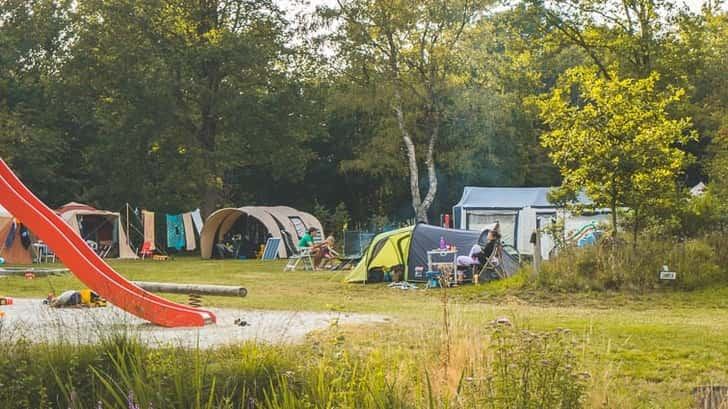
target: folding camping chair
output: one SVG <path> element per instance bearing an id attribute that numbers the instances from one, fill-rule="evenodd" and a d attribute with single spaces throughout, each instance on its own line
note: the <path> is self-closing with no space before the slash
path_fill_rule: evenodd
<path id="1" fill-rule="evenodd" d="M 153 244 L 149 241 L 145 241 L 139 251 L 139 255 L 141 256 L 142 260 L 146 257 L 150 257 L 154 255 L 154 251 L 151 249 L 152 245 Z"/>
<path id="2" fill-rule="evenodd" d="M 99 257 L 104 258 L 108 257 L 108 256 L 111 251 L 113 247 L 113 243 L 111 242 L 100 242 L 98 246 L 97 255 L 98 253 Z"/>
<path id="3" fill-rule="evenodd" d="M 306 247 L 302 248 L 298 248 L 297 253 L 290 256 L 286 265 L 284 268 L 284 272 L 291 271 L 295 271 L 298 266 L 298 264 L 302 262 L 305 270 L 309 271 L 313 271 L 315 269 L 312 254 L 313 247 Z"/>
<path id="4" fill-rule="evenodd" d="M 56 256 L 54 252 L 49 248 L 47 244 L 43 243 L 41 240 L 33 244 L 36 252 L 36 263 L 56 263 Z"/>
<path id="5" fill-rule="evenodd" d="M 481 262 L 480 267 L 477 273 L 477 282 L 481 282 L 484 277 L 487 282 L 493 279 L 501 279 L 506 278 L 505 274 L 500 269 L 500 263 L 502 246 L 499 240 L 496 240 L 490 254 L 486 254 L 485 257 L 481 258 Z M 476 282 L 475 273 L 473 277 L 473 282 Z M 484 250 L 485 246 L 483 246 Z"/>

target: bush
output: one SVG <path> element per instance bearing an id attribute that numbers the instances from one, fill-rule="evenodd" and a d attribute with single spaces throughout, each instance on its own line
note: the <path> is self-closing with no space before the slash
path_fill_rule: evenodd
<path id="1" fill-rule="evenodd" d="M 551 260 L 544 262 L 540 273 L 535 282 L 537 286 L 554 290 L 573 291 L 635 290 L 644 291 L 663 287 L 690 290 L 728 281 L 728 273 L 720 266 L 726 266 L 726 238 L 708 237 L 701 239 L 692 239 L 679 242 L 656 239 L 642 239 L 637 247 L 628 242 L 612 243 L 602 242 L 597 245 L 580 248 L 569 247 L 564 249 Z M 664 265 L 678 274 L 675 282 L 659 280 L 659 272 Z"/>

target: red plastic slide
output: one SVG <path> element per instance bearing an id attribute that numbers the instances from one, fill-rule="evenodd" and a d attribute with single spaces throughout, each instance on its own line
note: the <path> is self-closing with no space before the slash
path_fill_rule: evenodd
<path id="1" fill-rule="evenodd" d="M 198 309 L 175 303 L 145 291 L 133 284 L 117 273 L 96 254 L 65 222 L 46 206 L 25 187 L 4 162 L 0 158 L 0 203 L 55 251 L 64 263 L 83 283 L 116 306 L 132 314 L 156 324 L 167 327 L 200 326 L 217 321 L 215 315 L 209 311 Z"/>

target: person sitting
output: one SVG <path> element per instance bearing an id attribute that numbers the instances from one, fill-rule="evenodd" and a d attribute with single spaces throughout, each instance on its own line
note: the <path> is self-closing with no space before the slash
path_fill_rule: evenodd
<path id="1" fill-rule="evenodd" d="M 318 255 L 319 261 L 315 264 L 319 270 L 324 268 L 334 259 L 340 255 L 334 248 L 335 240 L 333 236 L 328 236 L 324 242 L 320 244 Z"/>
<path id="2" fill-rule="evenodd" d="M 477 243 L 472 246 L 468 256 L 463 255 L 456 258 L 457 278 L 458 283 L 462 284 L 465 280 L 470 278 L 474 272 L 473 270 L 477 268 L 481 264 L 479 258 L 482 252 L 482 248 Z"/>
<path id="3" fill-rule="evenodd" d="M 317 247 L 318 246 L 314 243 L 313 236 L 317 231 L 317 229 L 313 227 L 312 227 L 308 229 L 308 230 L 300 239 L 298 243 L 298 247 L 301 248 L 308 248 L 308 247 L 312 248 L 312 249 Z"/>
<path id="4" fill-rule="evenodd" d="M 480 264 L 479 256 L 483 251 L 480 245 L 476 243 L 472 247 L 468 256 L 457 256 L 456 262 L 458 267 L 469 267 L 473 265 L 477 265 Z"/>
<path id="5" fill-rule="evenodd" d="M 478 254 L 479 264 L 488 268 L 488 270 L 484 272 L 485 276 L 481 275 L 480 280 L 487 281 L 500 278 L 496 269 L 499 263 L 498 255 L 493 253 L 496 251 L 496 247 L 501 237 L 497 230 L 493 229 L 487 231 L 486 242 L 484 243 L 479 243 L 482 247 L 482 252 Z"/>

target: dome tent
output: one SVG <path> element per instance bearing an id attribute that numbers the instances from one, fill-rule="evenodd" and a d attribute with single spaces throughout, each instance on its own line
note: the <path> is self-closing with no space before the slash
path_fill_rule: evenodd
<path id="1" fill-rule="evenodd" d="M 278 224 L 271 215 L 260 207 L 242 207 L 240 208 L 226 208 L 218 210 L 211 214 L 206 220 L 203 226 L 200 239 L 201 245 L 201 257 L 207 259 L 212 257 L 214 244 L 221 240 L 231 229 L 236 222 L 241 218 L 254 220 L 261 224 L 271 236 L 277 237 L 281 237 L 281 232 Z M 281 244 L 278 249 L 278 257 L 283 258 L 287 257 L 286 247 Z"/>
<path id="2" fill-rule="evenodd" d="M 425 272 L 427 268 L 427 251 L 438 248 L 441 236 L 446 243 L 454 245 L 457 249 L 458 256 L 468 255 L 473 245 L 479 242 L 480 232 L 454 229 L 448 229 L 421 223 L 416 225 L 379 234 L 373 238 L 360 261 L 345 280 L 349 282 L 364 282 L 368 280 L 369 271 L 375 268 L 389 268 L 399 265 L 404 267 L 404 278 L 408 281 L 425 281 L 425 277 L 414 275 L 418 267 L 422 267 Z"/>
<path id="3" fill-rule="evenodd" d="M 287 258 L 292 254 L 298 240 L 308 228 L 314 227 L 323 234 L 321 224 L 313 215 L 285 206 L 266 207 L 262 206 L 248 206 L 237 208 L 226 208 L 215 211 L 206 219 L 201 235 L 201 258 L 212 258 L 215 245 L 235 230 L 257 245 L 264 244 L 267 236 L 282 238 L 278 251 L 278 258 Z"/>

